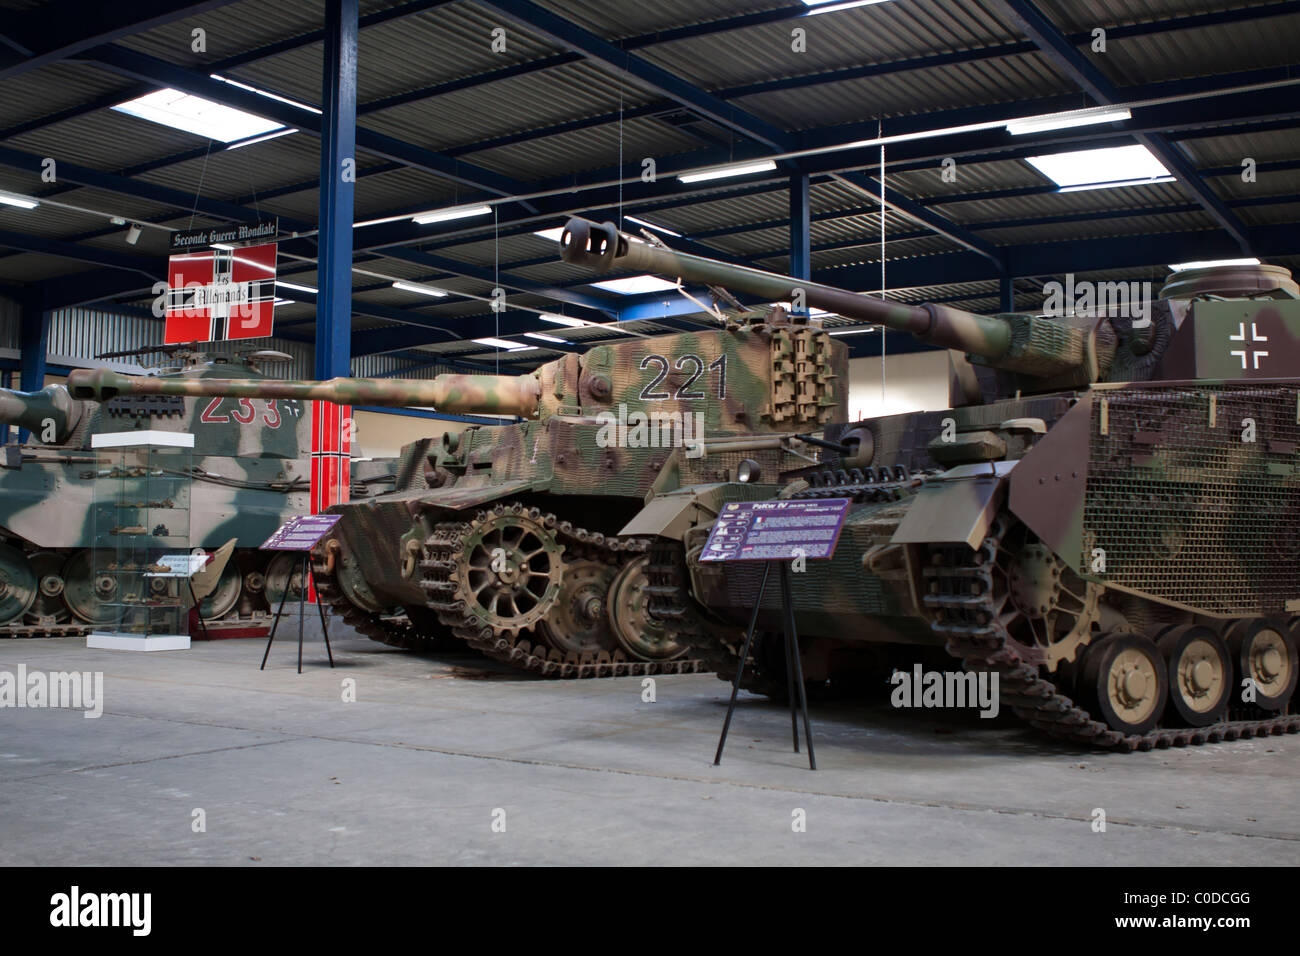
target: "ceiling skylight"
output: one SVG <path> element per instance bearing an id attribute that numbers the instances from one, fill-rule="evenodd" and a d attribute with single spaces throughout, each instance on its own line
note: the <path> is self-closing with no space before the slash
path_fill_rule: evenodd
<path id="1" fill-rule="evenodd" d="M 1144 145 L 1127 146 L 1077 151 L 1025 158 L 1027 162 L 1066 191 L 1135 185 L 1173 181 L 1168 171 Z"/>
<path id="2" fill-rule="evenodd" d="M 596 287 L 624 295 L 630 295 L 671 290 L 677 289 L 677 284 L 652 275 L 642 275 L 618 279 L 599 281 L 590 284 Z"/>
<path id="3" fill-rule="evenodd" d="M 167 88 L 112 107 L 114 110 L 210 139 L 228 143 L 282 129 L 282 124 L 196 96 Z"/>

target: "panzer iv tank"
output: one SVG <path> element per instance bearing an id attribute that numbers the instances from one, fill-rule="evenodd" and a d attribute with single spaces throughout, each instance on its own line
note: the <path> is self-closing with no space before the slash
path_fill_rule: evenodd
<path id="1" fill-rule="evenodd" d="M 679 334 L 629 337 L 563 357 L 522 376 L 444 375 L 428 380 L 336 379 L 325 383 L 131 378 L 102 370 L 74 375 L 73 394 L 87 397 L 183 395 L 428 407 L 449 413 L 501 414 L 504 423 L 417 441 L 402 449 L 395 492 L 332 508 L 343 517 L 315 552 L 314 573 L 318 588 L 334 610 L 371 638 L 418 649 L 451 639 L 545 677 L 584 677 L 693 672 L 701 663 L 649 616 L 643 591 L 648 561 L 643 542 L 620 540 L 615 534 L 640 510 L 647 494 L 680 485 L 729 480 L 746 457 L 760 460 L 770 475 L 818 460 L 811 434 L 845 415 L 846 348 L 814 324 L 793 321 L 779 309 Z M 754 485 L 752 495 L 774 494 L 778 487 Z"/>
<path id="2" fill-rule="evenodd" d="M 213 551 L 233 538 L 238 543 L 213 592 L 200 603 L 206 623 L 215 634 L 259 633 L 269 622 L 270 609 L 286 589 L 296 590 L 299 575 L 291 555 L 275 557 L 256 549 L 285 519 L 308 512 L 310 422 L 298 402 L 276 400 L 199 401 L 177 397 L 115 397 L 100 404 L 75 397 L 66 386 L 52 385 L 33 393 L 0 390 L 0 422 L 30 430 L 29 442 L 4 444 L 0 464 L 0 637 L 83 635 L 109 618 L 117 584 L 113 575 L 97 573 L 108 561 L 97 561 L 92 517 L 98 460 L 89 443 L 92 434 L 136 430 L 191 432 L 195 436 L 189 543 Z M 218 376 L 254 384 L 266 380 L 259 363 L 289 359 L 279 353 L 260 352 L 238 357 L 208 355 L 187 348 L 172 349 L 174 365 L 157 371 L 155 382 L 188 382 Z M 391 484 L 393 463 L 373 462 L 358 470 L 356 494 L 374 493 Z"/>
<path id="3" fill-rule="evenodd" d="M 1002 704 L 1044 732 L 1088 745 L 1132 750 L 1298 731 L 1300 717 L 1290 712 L 1300 666 L 1296 651 L 1300 585 L 1300 290 L 1285 269 L 1270 266 L 1221 268 L 1177 273 L 1153 299 L 1115 299 L 1094 314 L 980 316 L 937 305 L 907 305 L 630 241 L 612 226 L 571 221 L 563 258 L 599 271 L 618 269 L 716 285 L 771 301 L 803 294 L 806 304 L 914 336 L 950 354 L 950 408 L 830 425 L 824 437 L 847 448 L 819 466 L 785 472 L 780 498 L 847 497 L 853 502 L 834 558 L 809 564 L 794 594 L 804 672 L 811 679 L 834 681 L 941 647 L 970 670 L 997 673 Z M 652 535 L 651 610 L 672 635 L 729 677 L 740 664 L 736 630 L 692 625 L 695 604 L 736 625 L 744 622 L 757 594 L 758 567 L 701 560 L 714 513 L 749 494 L 741 485 L 720 483 L 666 490 L 623 530 L 639 539 Z M 745 681 L 766 693 L 784 689 L 783 654 L 767 638 L 745 663 Z M 781 630 L 774 595 L 760 615 L 760 627 Z"/>

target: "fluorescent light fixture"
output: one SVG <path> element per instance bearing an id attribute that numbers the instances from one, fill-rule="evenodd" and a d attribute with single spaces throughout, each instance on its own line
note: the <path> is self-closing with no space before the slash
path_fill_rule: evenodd
<path id="1" fill-rule="evenodd" d="M 422 284 L 403 281 L 394 281 L 391 287 L 405 291 L 437 297 L 445 297 L 449 294 L 441 289 L 435 287 Z"/>
<path id="2" fill-rule="evenodd" d="M 420 213 L 412 217 L 413 222 L 423 225 L 443 221 L 452 220 L 490 214 L 493 209 L 487 205 L 479 205 L 475 206 L 466 206 L 452 207 Z"/>
<path id="3" fill-rule="evenodd" d="M 550 313 L 541 313 L 538 317 L 540 320 L 563 326 L 575 328 L 586 327 L 597 324 L 581 318 L 576 318 Z"/>
<path id="4" fill-rule="evenodd" d="M 277 278 L 274 283 L 278 286 L 312 294 L 317 294 L 318 290 L 315 288 L 286 281 Z"/>
<path id="5" fill-rule="evenodd" d="M 1176 272 L 1181 271 L 1216 267 L 1239 266 L 1258 266 L 1262 262 L 1257 258 L 1240 258 L 1231 259 L 1204 261 L 1195 261 L 1168 265 L 1169 269 Z"/>
<path id="6" fill-rule="evenodd" d="M 557 227 L 550 229 L 535 231 L 533 234 L 544 239 L 557 242 L 560 240 L 565 227 Z"/>
<path id="7" fill-rule="evenodd" d="M 675 237 L 681 238 L 682 234 L 678 232 L 633 216 L 628 215 L 624 217 L 627 221 L 636 223 L 650 229 Z"/>
<path id="8" fill-rule="evenodd" d="M 26 209 L 31 209 L 35 208 L 40 204 L 37 200 L 21 195 L 0 191 L 0 204 L 8 205 Z"/>
<path id="9" fill-rule="evenodd" d="M 474 343 L 490 347 L 502 349 L 509 351 L 520 351 L 533 349 L 533 347 L 500 338 L 486 337 L 470 340 Z"/>
<path id="10" fill-rule="evenodd" d="M 209 74 L 210 78 L 245 90 L 270 99 L 275 100 L 318 115 L 322 115 L 322 110 L 304 103 L 276 94 L 258 88 L 217 74 Z"/>
<path id="11" fill-rule="evenodd" d="M 531 333 L 523 333 L 524 336 L 535 340 L 560 344 L 569 344 L 565 339 L 541 333 L 529 332 Z"/>
<path id="12" fill-rule="evenodd" d="M 889 0 L 842 0 L 842 2 L 833 2 L 833 0 L 802 0 L 806 5 L 813 8 L 808 11 L 808 15 L 815 15 L 833 12 L 850 8 L 886 2 Z"/>
<path id="13" fill-rule="evenodd" d="M 1106 188 L 1172 180 L 1168 171 L 1144 145 L 1116 147 L 1075 151 L 1043 156 L 1027 157 L 1026 161 L 1046 177 L 1057 183 L 1065 191 L 1081 188 Z"/>
<path id="14" fill-rule="evenodd" d="M 756 162 L 716 167 L 693 173 L 681 174 L 676 178 L 683 183 L 691 183 L 738 176 L 756 172 L 772 170 L 776 168 L 774 160 L 764 160 Z"/>
<path id="15" fill-rule="evenodd" d="M 210 248 L 228 251 L 232 251 L 236 248 L 234 245 L 223 243 L 213 243 Z"/>
<path id="16" fill-rule="evenodd" d="M 297 128 L 285 128 L 259 136 L 233 142 L 226 147 L 226 150 L 232 150 L 269 140 L 293 133 L 298 132 Z"/>
<path id="17" fill-rule="evenodd" d="M 193 95 L 167 88 L 112 107 L 114 110 L 210 139 L 227 143 L 256 136 L 283 128 L 282 124 Z"/>
<path id="18" fill-rule="evenodd" d="M 863 334 L 876 332 L 877 328 L 870 328 L 853 329 L 839 330 L 830 330 L 829 334 L 833 336 L 839 336 Z"/>
<path id="19" fill-rule="evenodd" d="M 272 301 L 274 305 L 283 306 L 294 304 L 298 304 L 291 300 L 279 298 L 276 298 Z"/>
<path id="20" fill-rule="evenodd" d="M 1046 131 L 1127 120 L 1131 118 L 1131 111 L 1126 108 L 1102 107 L 1050 114 L 1009 121 L 1006 125 L 1007 132 L 1013 135 L 1021 135 Z"/>
<path id="21" fill-rule="evenodd" d="M 590 284 L 596 287 L 624 295 L 631 295 L 677 289 L 677 284 L 655 276 L 647 275 L 642 275 L 617 279 L 594 282 Z"/>
<path id="22" fill-rule="evenodd" d="M 1176 177 L 1170 175 L 1161 177 L 1123 180 L 1085 184 L 1061 188 L 1057 192 L 1064 193 L 1100 189 L 1104 189 L 1172 182 L 1176 182 Z"/>

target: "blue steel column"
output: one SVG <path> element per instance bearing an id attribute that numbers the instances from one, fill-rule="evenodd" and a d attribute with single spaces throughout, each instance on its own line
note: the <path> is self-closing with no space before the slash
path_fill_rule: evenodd
<path id="1" fill-rule="evenodd" d="M 811 233 L 810 229 L 811 217 L 809 191 L 809 176 L 805 174 L 790 176 L 789 189 L 790 249 L 789 274 L 793 277 L 806 280 L 811 279 Z"/>
<path id="2" fill-rule="evenodd" d="M 350 375 L 352 229 L 355 169 L 358 9 L 358 0 L 326 0 L 323 82 L 323 118 L 319 208 L 317 330 L 315 346 L 315 375 L 319 379 Z"/>
<path id="3" fill-rule="evenodd" d="M 1013 280 L 1011 276 L 1003 274 L 999 280 L 999 293 L 1000 307 L 1002 312 L 1009 313 L 1015 311 L 1015 297 Z"/>
<path id="4" fill-rule="evenodd" d="M 20 375 L 19 390 L 24 391 L 37 391 L 43 387 L 46 374 L 49 326 L 51 313 L 43 307 L 44 302 L 24 300 L 20 325 Z M 20 443 L 27 441 L 30 433 L 25 429 L 20 429 L 18 435 Z"/>

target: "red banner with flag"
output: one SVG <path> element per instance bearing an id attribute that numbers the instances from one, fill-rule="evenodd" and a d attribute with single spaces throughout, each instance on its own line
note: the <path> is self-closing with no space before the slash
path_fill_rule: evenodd
<path id="1" fill-rule="evenodd" d="M 310 509 L 312 514 L 325 513 L 332 505 L 348 502 L 350 490 L 350 465 L 353 433 L 352 408 L 325 401 L 313 401 L 312 406 L 312 470 L 310 482 Z M 307 599 L 315 604 L 317 599 L 313 581 L 309 585 Z"/>
<path id="2" fill-rule="evenodd" d="M 266 337 L 272 335 L 275 288 L 277 243 L 229 249 L 214 249 L 171 256 L 169 260 L 164 343 L 173 344 Z"/>

